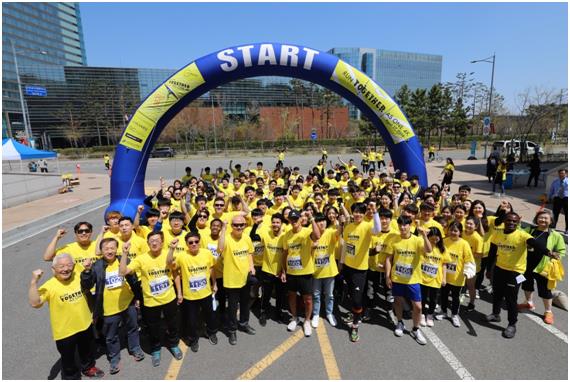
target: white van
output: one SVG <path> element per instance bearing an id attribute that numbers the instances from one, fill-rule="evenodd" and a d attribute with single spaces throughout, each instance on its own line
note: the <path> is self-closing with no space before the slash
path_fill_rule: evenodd
<path id="1" fill-rule="evenodd" d="M 520 156 L 521 146 L 521 140 L 507 140 L 505 141 L 497 141 L 493 143 L 493 150 L 499 150 L 502 155 L 507 155 L 513 152 L 516 156 Z M 534 142 L 530 141 L 526 141 L 526 147 L 527 155 L 533 156 L 538 148 L 538 154 L 543 155 L 544 153 L 543 149 L 539 145 Z"/>

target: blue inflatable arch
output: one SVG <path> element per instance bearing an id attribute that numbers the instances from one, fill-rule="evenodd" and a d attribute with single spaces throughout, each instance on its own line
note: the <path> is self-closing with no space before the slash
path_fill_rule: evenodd
<path id="1" fill-rule="evenodd" d="M 410 174 L 418 175 L 421 186 L 427 186 L 427 175 L 420 142 L 409 122 L 398 106 L 383 89 L 363 73 L 333 55 L 303 46 L 277 43 L 257 43 L 228 48 L 200 58 L 181 69 L 159 86 L 139 105 L 124 131 L 115 152 L 111 182 L 111 200 L 107 211 L 116 210 L 127 216 L 134 216 L 138 205 L 143 203 L 145 174 L 150 152 L 163 129 L 176 114 L 193 100 L 219 86 L 239 79 L 258 76 L 281 76 L 297 78 L 318 84 L 337 93 L 358 107 L 370 120 L 382 135 L 395 167 Z"/>

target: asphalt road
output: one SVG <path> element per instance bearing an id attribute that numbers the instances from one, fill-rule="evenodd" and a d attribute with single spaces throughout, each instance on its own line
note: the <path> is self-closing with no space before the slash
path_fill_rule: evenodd
<path id="1" fill-rule="evenodd" d="M 429 344 L 420 347 L 408 334 L 399 339 L 392 334 L 393 327 L 385 309 L 374 310 L 371 321 L 360 326 L 361 339 L 357 344 L 350 343 L 346 329 L 332 327 L 322 320 L 320 328 L 309 338 L 287 332 L 284 325 L 269 321 L 265 328 L 260 327 L 255 316 L 251 316 L 250 324 L 258 331 L 254 337 L 238 332 L 238 346 L 230 346 L 225 336 L 219 332 L 219 345 L 211 346 L 206 339 L 200 339 L 200 350 L 197 354 L 188 350 L 182 362 L 173 361 L 167 350 L 163 349 L 163 360 L 161 366 L 153 369 L 149 357 L 137 364 L 123 349 L 122 371 L 115 376 L 107 375 L 105 379 L 163 379 L 168 376 L 180 379 L 235 379 L 241 377 L 264 379 L 331 379 L 337 377 L 344 379 L 554 379 L 566 380 L 568 376 L 567 312 L 554 307 L 556 335 L 523 314 L 519 315 L 517 336 L 511 340 L 504 340 L 500 334 L 506 322 L 506 312 L 501 313 L 503 321 L 500 325 L 483 323 L 482 316 L 492 310 L 487 295 L 477 302 L 477 311 L 470 313 L 461 313 L 461 328 L 454 328 L 449 321 L 437 321 L 433 329 L 425 331 Z M 58 226 L 3 249 L 3 312 L 2 379 L 34 379 L 59 378 L 59 356 L 51 336 L 48 306 L 35 310 L 27 304 L 27 292 L 32 270 L 40 268 L 46 272 L 41 282 L 45 282 L 51 273 L 49 264 L 40 260 L 44 250 Z M 98 227 L 102 224 L 102 208 L 63 224 L 69 231 L 77 221 L 86 220 Z M 101 354 L 97 364 L 107 373 L 109 364 Z M 568 294 L 567 282 L 559 283 L 559 288 Z M 69 233 L 61 244 L 74 239 Z M 542 313 L 541 303 L 537 301 L 537 313 Z M 409 329 L 412 322 L 408 320 L 406 324 Z"/>

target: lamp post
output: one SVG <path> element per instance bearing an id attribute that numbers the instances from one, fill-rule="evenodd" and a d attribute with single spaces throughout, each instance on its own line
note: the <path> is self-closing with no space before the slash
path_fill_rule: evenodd
<path id="1" fill-rule="evenodd" d="M 482 62 L 491 63 L 492 65 L 492 71 L 491 82 L 489 94 L 488 113 L 490 118 L 491 116 L 492 97 L 493 91 L 494 76 L 495 60 L 495 54 L 494 52 L 493 56 L 484 59 L 478 60 L 472 60 L 471 63 L 475 63 Z M 484 149 L 484 157 L 487 158 L 487 150 L 488 140 L 489 134 L 486 134 L 486 137 Z"/>

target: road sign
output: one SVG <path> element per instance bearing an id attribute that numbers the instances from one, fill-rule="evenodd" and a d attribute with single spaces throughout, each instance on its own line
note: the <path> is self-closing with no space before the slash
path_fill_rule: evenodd
<path id="1" fill-rule="evenodd" d="M 488 136 L 490 132 L 491 128 L 491 119 L 489 116 L 485 116 L 483 120 L 483 134 L 484 136 Z"/>
<path id="2" fill-rule="evenodd" d="M 35 96 L 46 97 L 47 95 L 47 89 L 43 87 L 37 86 L 26 86 L 25 89 L 25 94 L 31 96 Z"/>
<path id="3" fill-rule="evenodd" d="M 317 138 L 317 133 L 314 131 L 312 131 L 310 136 L 311 140 L 316 140 Z"/>

